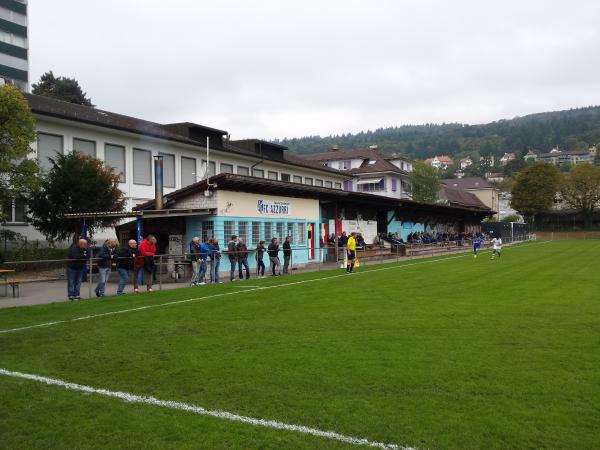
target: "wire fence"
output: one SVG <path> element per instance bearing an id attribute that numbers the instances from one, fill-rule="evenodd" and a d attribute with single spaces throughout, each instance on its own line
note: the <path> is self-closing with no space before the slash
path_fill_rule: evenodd
<path id="1" fill-rule="evenodd" d="M 227 281 L 277 275 L 293 275 L 298 273 L 345 267 L 347 247 L 326 244 L 317 248 L 306 246 L 292 248 L 289 255 L 280 247 L 276 255 L 265 247 L 261 252 L 254 248 L 243 251 L 222 251 L 212 256 L 200 254 L 162 254 L 151 257 L 153 267 L 151 272 L 145 271 L 144 278 L 150 276 L 154 287 L 159 290 L 185 285 Z M 4 286 L 4 296 L 8 295 L 9 288 L 13 289 L 13 296 L 18 296 L 22 286 L 28 286 L 27 292 L 42 297 L 46 287 L 50 296 L 51 286 L 62 285 L 66 282 L 68 265 L 79 264 L 82 272 L 82 291 L 92 298 L 101 274 L 98 266 L 105 266 L 107 261 L 97 257 L 97 249 L 91 248 L 85 260 L 53 259 L 33 259 L 21 261 L 6 261 L 0 265 L 0 286 Z M 417 244 L 395 243 L 381 240 L 379 244 L 364 245 L 356 249 L 357 265 L 380 263 L 438 256 L 472 250 L 472 240 L 446 241 L 427 244 Z M 123 258 L 116 256 L 108 261 L 109 272 L 106 280 L 109 286 L 116 284 L 120 278 L 117 269 L 121 261 L 129 260 L 127 271 L 127 286 L 131 288 L 137 267 L 142 267 L 149 257 Z M 504 244 L 513 244 L 509 238 L 504 240 Z M 489 241 L 484 241 L 483 247 L 489 247 Z M 536 238 L 532 235 L 525 240 Z"/>

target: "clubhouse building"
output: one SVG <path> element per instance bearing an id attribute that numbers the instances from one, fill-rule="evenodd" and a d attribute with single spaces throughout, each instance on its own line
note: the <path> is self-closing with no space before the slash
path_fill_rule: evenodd
<path id="1" fill-rule="evenodd" d="M 34 148 L 42 170 L 49 167 L 48 157 L 74 150 L 94 156 L 114 168 L 120 177 L 120 187 L 126 196 L 128 212 L 116 230 L 106 230 L 93 237 L 98 241 L 116 234 L 121 243 L 138 235 L 138 229 L 157 235 L 159 254 L 183 255 L 192 237 L 219 237 L 222 248 L 233 234 L 243 237 L 251 249 L 260 241 L 291 236 L 294 249 L 293 264 L 300 265 L 326 259 L 327 237 L 333 233 L 361 231 L 367 244 L 372 244 L 379 233 L 397 233 L 405 237 L 413 231 L 478 231 L 483 218 L 495 213 L 473 195 L 434 204 L 411 200 L 406 176 L 411 163 L 400 158 L 387 159 L 374 149 L 346 154 L 341 153 L 310 158 L 303 158 L 287 154 L 286 147 L 255 139 L 231 140 L 227 131 L 188 122 L 161 124 L 40 96 L 25 94 L 35 118 L 38 138 Z M 18 200 L 13 204 L 11 221 L 6 226 L 32 239 L 42 239 L 41 235 L 23 222 L 27 207 Z M 162 161 L 162 171 L 153 170 L 157 161 Z M 72 180 L 74 189 L 86 180 Z M 87 219 L 104 213 L 91 211 Z"/>

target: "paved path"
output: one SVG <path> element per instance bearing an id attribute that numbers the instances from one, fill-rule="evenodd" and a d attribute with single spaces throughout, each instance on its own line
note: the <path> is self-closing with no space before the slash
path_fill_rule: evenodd
<path id="1" fill-rule="evenodd" d="M 0 288 L 0 308 L 35 305 L 67 301 L 66 280 L 61 280 L 20 284 L 20 296 L 16 298 L 11 297 L 11 289 L 8 290 L 8 297 L 3 297 L 4 292 L 3 288 Z M 323 264 L 314 264 L 298 270 L 294 269 L 291 276 L 295 273 L 312 272 L 340 268 L 339 263 L 325 263 Z M 378 264 L 386 262 L 403 261 L 415 258 L 402 257 L 398 258 L 396 257 L 376 258 L 360 263 L 364 265 Z M 163 282 L 162 289 L 166 290 L 189 287 L 189 282 L 181 280 L 173 283 L 171 279 L 170 282 Z M 106 291 L 108 296 L 116 293 L 118 277 L 116 272 L 112 272 L 109 281 Z M 458 253 L 472 250 L 468 246 L 452 252 L 443 251 L 435 255 L 428 255 L 427 257 Z M 89 298 L 90 291 L 88 282 L 84 282 L 81 287 L 81 292 L 82 298 Z M 129 284 L 126 289 L 127 295 L 134 295 L 132 292 L 132 285 Z M 96 278 L 94 276 L 94 282 L 91 289 L 92 297 L 95 297 L 94 290 Z M 221 279 L 228 282 L 228 273 Z M 155 291 L 159 290 L 158 282 L 155 286 Z M 140 287 L 143 293 L 146 287 Z M 167 274 L 162 276 L 166 278 Z M 254 276 L 253 272 L 250 276 Z"/>

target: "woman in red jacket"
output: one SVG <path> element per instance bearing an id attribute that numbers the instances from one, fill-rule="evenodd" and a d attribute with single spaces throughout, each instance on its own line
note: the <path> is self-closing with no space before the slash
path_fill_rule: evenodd
<path id="1" fill-rule="evenodd" d="M 147 292 L 153 292 L 152 286 L 154 267 L 154 256 L 156 253 L 156 240 L 155 236 L 150 234 L 140 243 L 139 250 L 140 256 L 136 258 L 134 270 L 134 292 L 139 294 L 139 285 L 143 284 L 145 278 L 146 280 Z"/>

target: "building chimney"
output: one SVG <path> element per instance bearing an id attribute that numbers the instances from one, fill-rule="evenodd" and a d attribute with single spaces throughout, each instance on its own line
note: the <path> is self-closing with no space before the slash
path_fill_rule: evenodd
<path id="1" fill-rule="evenodd" d="M 155 209 L 160 210 L 164 209 L 163 188 L 163 157 L 159 155 L 154 156 L 154 163 L 155 185 Z"/>

